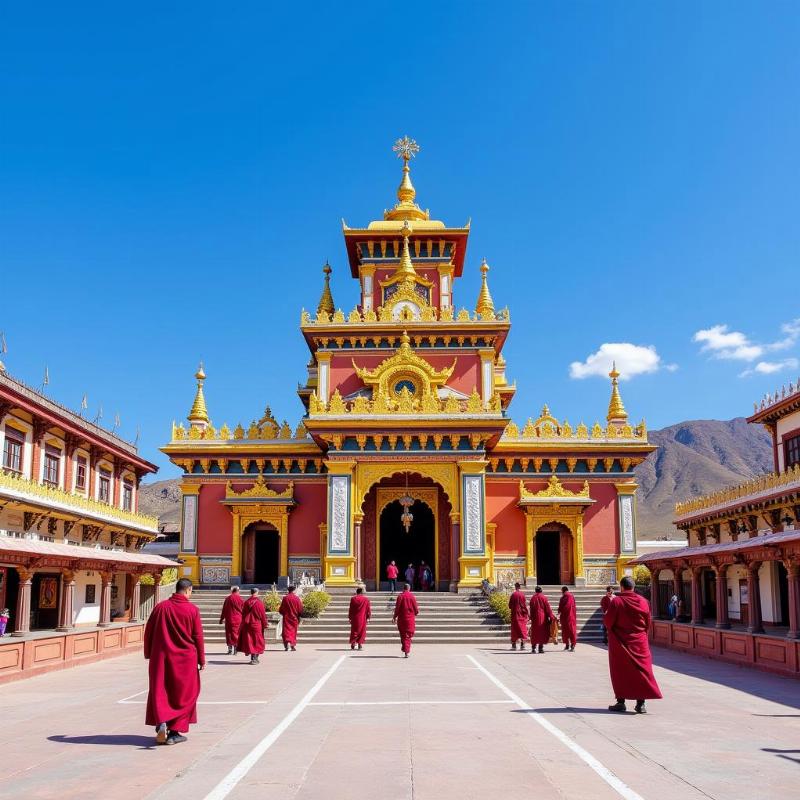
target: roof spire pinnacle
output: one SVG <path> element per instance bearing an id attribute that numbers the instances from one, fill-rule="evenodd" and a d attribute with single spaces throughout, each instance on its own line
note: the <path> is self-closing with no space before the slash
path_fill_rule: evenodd
<path id="1" fill-rule="evenodd" d="M 621 374 L 617 371 L 615 362 L 612 362 L 612 370 L 608 373 L 612 383 L 612 391 L 608 409 L 607 422 L 621 425 L 627 423 L 628 415 L 621 398 L 618 387 L 618 380 Z"/>
<path id="2" fill-rule="evenodd" d="M 397 191 L 398 202 L 393 209 L 385 212 L 385 220 L 429 220 L 429 212 L 421 210 L 415 202 L 416 191 L 411 181 L 409 162 L 419 152 L 420 148 L 416 141 L 405 136 L 396 141 L 392 148 L 399 158 L 403 158 L 403 176 Z"/>
<path id="3" fill-rule="evenodd" d="M 204 429 L 210 422 L 203 392 L 203 385 L 206 375 L 201 361 L 195 376 L 197 383 L 195 398 L 187 418 L 193 427 L 197 427 Z"/>
<path id="4" fill-rule="evenodd" d="M 492 298 L 488 287 L 487 278 L 487 274 L 490 269 L 484 257 L 480 268 L 482 275 L 482 283 L 476 306 L 476 312 L 480 314 L 483 319 L 495 319 L 495 310 Z"/>
<path id="5" fill-rule="evenodd" d="M 406 219 L 401 231 L 403 242 L 400 262 L 395 274 L 396 275 L 406 280 L 415 281 L 417 276 L 410 257 L 409 240 L 411 232 L 411 227 Z"/>
<path id="6" fill-rule="evenodd" d="M 330 276 L 332 269 L 326 259 L 326 262 L 322 270 L 325 276 L 324 281 L 324 285 L 321 297 L 317 307 L 317 314 L 323 312 L 332 315 L 335 311 L 335 306 L 330 288 Z"/>

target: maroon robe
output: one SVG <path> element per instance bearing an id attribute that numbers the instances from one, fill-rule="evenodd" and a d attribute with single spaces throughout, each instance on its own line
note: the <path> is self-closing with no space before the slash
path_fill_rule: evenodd
<path id="1" fill-rule="evenodd" d="M 268 626 L 264 604 L 261 598 L 256 595 L 251 597 L 243 603 L 242 621 L 237 648 L 238 651 L 247 655 L 261 655 L 265 650 L 264 632 Z"/>
<path id="2" fill-rule="evenodd" d="M 244 603 L 238 591 L 228 595 L 225 600 L 221 611 L 220 620 L 220 625 L 224 622 L 225 628 L 226 646 L 237 648 L 239 632 L 242 620 L 242 610 Z"/>
<path id="3" fill-rule="evenodd" d="M 294 647 L 297 643 L 297 633 L 303 606 L 302 600 L 295 593 L 287 593 L 282 600 L 279 611 L 283 618 L 282 633 L 282 639 L 284 643 Z"/>
<path id="4" fill-rule="evenodd" d="M 653 673 L 651 654 L 648 639 L 651 615 L 648 601 L 633 591 L 623 589 L 620 594 L 609 599 L 604 616 L 609 642 L 608 651 L 610 675 L 615 698 L 639 700 L 661 699 L 662 695 Z"/>
<path id="5" fill-rule="evenodd" d="M 419 611 L 416 599 L 413 593 L 409 590 L 405 590 L 398 595 L 393 616 L 397 624 L 398 630 L 401 640 L 401 648 L 404 653 L 410 653 L 412 639 L 415 632 L 415 619 Z"/>
<path id="6" fill-rule="evenodd" d="M 371 617 L 371 604 L 369 598 L 363 594 L 357 594 L 351 597 L 348 613 L 351 628 L 349 643 L 361 645 L 365 642 L 367 627 L 367 623 Z"/>
<path id="7" fill-rule="evenodd" d="M 542 593 L 536 593 L 531 597 L 530 604 L 530 617 L 531 623 L 530 636 L 532 646 L 548 644 L 552 636 L 550 630 L 552 621 L 554 617 L 548 598 Z"/>
<path id="8" fill-rule="evenodd" d="M 561 629 L 562 640 L 565 645 L 575 646 L 576 642 L 576 607 L 574 595 L 568 591 L 561 596 L 558 607 L 559 621 Z"/>
<path id="9" fill-rule="evenodd" d="M 528 614 L 526 597 L 522 591 L 516 590 L 510 595 L 508 605 L 511 612 L 511 641 L 514 645 L 518 639 L 524 641 L 528 638 L 527 631 L 527 622 Z"/>
<path id="10" fill-rule="evenodd" d="M 165 722 L 170 730 L 182 733 L 188 732 L 190 723 L 197 723 L 196 703 L 200 692 L 200 677 L 198 668 L 205 665 L 204 642 L 200 611 L 185 595 L 176 593 L 169 598 L 156 604 L 146 624 L 144 636 L 144 657 L 149 660 L 149 689 L 146 708 L 146 724 L 155 726 Z"/>

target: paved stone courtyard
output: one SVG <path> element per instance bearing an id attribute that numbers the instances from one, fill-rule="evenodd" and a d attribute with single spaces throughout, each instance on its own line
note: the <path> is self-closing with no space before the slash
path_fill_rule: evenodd
<path id="1" fill-rule="evenodd" d="M 611 715 L 604 710 L 611 699 L 604 648 L 580 645 L 574 654 L 552 649 L 542 657 L 495 648 L 436 645 L 417 646 L 408 661 L 398 658 L 399 648 L 382 644 L 357 653 L 334 646 L 302 647 L 294 655 L 271 649 L 257 668 L 212 650 L 204 676 L 199 720 L 185 745 L 154 748 L 152 731 L 143 726 L 146 668 L 140 653 L 0 687 L 0 704 L 4 718 L 0 765 L 0 798 L 141 798 L 145 797 L 346 799 L 362 796 L 425 799 L 533 796 L 540 798 L 647 798 L 744 800 L 795 796 L 800 782 L 800 685 L 795 681 L 663 650 L 656 650 L 657 676 L 667 699 L 650 703 L 650 715 Z"/>

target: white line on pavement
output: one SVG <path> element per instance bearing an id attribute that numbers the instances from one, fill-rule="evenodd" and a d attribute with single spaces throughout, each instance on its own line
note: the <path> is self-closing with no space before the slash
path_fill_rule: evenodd
<path id="1" fill-rule="evenodd" d="M 352 701 L 314 702 L 307 704 L 310 706 L 384 706 L 419 705 L 472 705 L 495 704 L 512 704 L 516 701 L 510 700 L 502 700 L 494 699 L 492 700 L 410 700 L 388 701 Z"/>
<path id="2" fill-rule="evenodd" d="M 550 733 L 563 744 L 571 750 L 594 771 L 625 800 L 644 800 L 644 798 L 629 787 L 615 775 L 596 758 L 543 716 L 537 712 L 524 700 L 509 689 L 495 676 L 472 656 L 468 654 L 466 657 L 495 685 L 509 697 L 521 709 L 530 712 L 527 716 Z"/>
<path id="3" fill-rule="evenodd" d="M 345 659 L 344 655 L 339 657 L 336 661 L 284 718 L 221 780 L 213 790 L 206 795 L 205 800 L 224 800 L 230 793 L 308 705 Z"/>
<path id="4" fill-rule="evenodd" d="M 136 697 L 146 693 L 149 690 L 143 690 L 129 696 L 118 701 L 116 701 L 120 704 L 124 704 Z"/>

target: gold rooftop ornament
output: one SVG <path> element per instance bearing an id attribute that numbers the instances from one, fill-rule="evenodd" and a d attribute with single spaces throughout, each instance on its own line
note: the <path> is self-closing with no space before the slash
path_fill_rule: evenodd
<path id="1" fill-rule="evenodd" d="M 323 314 L 332 315 L 335 311 L 335 306 L 330 287 L 330 275 L 332 270 L 327 260 L 322 270 L 324 274 L 324 288 L 319 302 L 317 308 L 317 315 Z"/>
<path id="2" fill-rule="evenodd" d="M 612 392 L 609 404 L 607 419 L 608 423 L 623 424 L 627 423 L 628 415 L 621 398 L 618 387 L 618 381 L 620 374 L 616 369 L 616 364 L 612 361 L 612 369 L 609 373 L 612 383 Z"/>
<path id="3" fill-rule="evenodd" d="M 482 283 L 476 307 L 476 312 L 482 320 L 491 320 L 495 319 L 495 311 L 492 298 L 488 288 L 487 278 L 487 274 L 490 268 L 484 258 L 480 268 L 482 275 Z"/>
<path id="4" fill-rule="evenodd" d="M 209 418 L 203 392 L 203 383 L 206 377 L 202 362 L 200 362 L 198 370 L 195 374 L 195 378 L 197 381 L 197 386 L 195 398 L 187 418 L 193 427 L 203 429 L 209 424 Z"/>
<path id="5" fill-rule="evenodd" d="M 384 219 L 389 220 L 429 220 L 429 211 L 422 211 L 414 201 L 416 192 L 410 178 L 409 161 L 419 152 L 420 148 L 416 141 L 405 136 L 396 141 L 392 148 L 399 158 L 403 159 L 403 176 L 397 191 L 398 202 L 393 209 L 384 212 Z"/>

